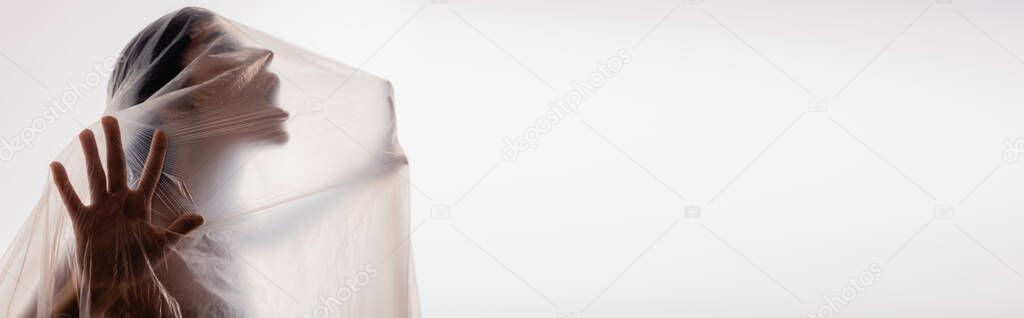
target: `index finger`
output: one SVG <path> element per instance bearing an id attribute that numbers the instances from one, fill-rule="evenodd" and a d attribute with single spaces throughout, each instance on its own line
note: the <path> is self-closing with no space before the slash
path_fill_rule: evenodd
<path id="1" fill-rule="evenodd" d="M 160 130 L 156 130 L 151 145 L 147 160 L 145 164 L 139 185 L 138 190 L 146 194 L 147 197 L 152 195 L 156 188 L 161 175 L 167 147 L 168 144 L 166 134 Z"/>

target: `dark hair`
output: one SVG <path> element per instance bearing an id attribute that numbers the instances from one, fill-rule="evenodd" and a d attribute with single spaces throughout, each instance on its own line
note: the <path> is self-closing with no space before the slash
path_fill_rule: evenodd
<path id="1" fill-rule="evenodd" d="M 216 15 L 207 9 L 187 7 L 166 15 L 150 24 L 135 36 L 124 48 L 110 80 L 108 93 L 113 110 L 121 110 L 144 102 L 182 72 L 188 61 L 184 61 L 185 55 L 193 38 L 193 28 L 197 23 L 213 19 Z"/>
<path id="2" fill-rule="evenodd" d="M 193 43 L 194 28 L 198 23 L 212 20 L 216 15 L 206 9 L 187 7 L 168 14 L 151 23 L 141 31 L 125 46 L 110 80 L 108 94 L 111 98 L 108 107 L 114 111 L 122 110 L 139 104 L 147 100 L 181 73 L 189 62 L 185 60 L 188 49 Z M 125 145 L 127 154 L 139 154 L 126 156 L 129 180 L 133 185 L 137 182 L 155 130 L 146 126 L 129 137 L 133 140 Z M 160 187 L 164 187 L 166 178 L 161 178 Z M 171 157 L 174 149 L 170 148 L 167 155 Z"/>

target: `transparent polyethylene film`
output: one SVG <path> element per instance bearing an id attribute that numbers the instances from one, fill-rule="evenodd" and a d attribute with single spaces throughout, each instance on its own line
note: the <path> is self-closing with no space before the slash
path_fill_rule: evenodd
<path id="1" fill-rule="evenodd" d="M 397 140 L 391 83 L 322 57 L 202 9 L 186 8 L 162 17 L 141 31 L 124 49 L 109 84 L 106 114 L 119 119 L 130 187 L 137 185 L 156 129 L 166 132 L 168 143 L 164 167 L 152 201 L 152 224 L 163 229 L 179 216 L 191 213 L 202 215 L 206 222 L 182 238 L 160 262 L 148 263 L 130 279 L 138 281 L 107 309 L 106 316 L 203 317 L 418 317 L 418 304 L 409 238 L 409 190 L 407 160 Z M 64 204 L 51 179 L 0 264 L 0 309 L 5 317 L 47 317 L 53 315 L 59 292 L 68 285 L 79 287 L 77 307 L 82 316 L 90 316 L 89 297 L 82 287 L 94 285 L 80 265 L 94 260 L 77 256 L 76 235 Z M 54 160 L 63 164 L 82 203 L 91 204 L 83 149 L 77 138 Z M 92 126 L 102 162 L 107 163 L 105 135 L 98 122 Z"/>

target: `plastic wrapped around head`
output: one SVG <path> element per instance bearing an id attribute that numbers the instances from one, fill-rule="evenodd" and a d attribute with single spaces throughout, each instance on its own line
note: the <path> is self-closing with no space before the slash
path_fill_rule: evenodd
<path id="1" fill-rule="evenodd" d="M 203 137 L 231 136 L 238 137 L 242 134 L 258 134 L 267 137 L 280 137 L 283 133 L 281 125 L 288 115 L 278 107 L 276 97 L 280 82 L 279 77 L 269 69 L 274 55 L 273 51 L 245 41 L 243 32 L 222 18 L 204 9 L 186 8 L 161 18 L 141 31 L 125 48 L 111 77 L 109 95 L 108 112 L 115 112 L 137 107 L 152 107 L 157 104 L 164 108 L 153 114 L 152 123 L 174 130 L 205 130 Z M 230 130 L 222 129 L 226 117 L 245 120 L 247 125 L 243 127 L 232 126 Z M 138 111 L 154 113 L 152 108 Z"/>
<path id="2" fill-rule="evenodd" d="M 408 175 L 406 159 L 395 137 L 392 89 L 387 81 L 321 57 L 201 8 L 184 8 L 152 22 L 127 44 L 110 79 L 106 114 L 120 119 L 130 183 L 137 184 L 155 129 L 166 132 L 169 142 L 163 172 L 152 202 L 154 226 L 165 227 L 183 213 L 201 214 L 207 222 L 184 238 L 162 264 L 151 264 L 136 289 L 125 295 L 111 313 L 129 313 L 145 307 L 147 315 L 174 317 L 210 316 L 227 317 L 297 317 L 326 315 L 332 317 L 418 317 L 418 308 L 408 236 Z M 88 286 L 88 277 L 81 274 L 67 212 L 52 185 L 47 187 L 13 244 L 6 249 L 0 264 L 0 308 L 7 316 L 47 316 L 53 306 L 53 297 L 65 285 Z M 81 145 L 75 140 L 55 160 L 64 163 L 75 189 L 88 192 Z"/>

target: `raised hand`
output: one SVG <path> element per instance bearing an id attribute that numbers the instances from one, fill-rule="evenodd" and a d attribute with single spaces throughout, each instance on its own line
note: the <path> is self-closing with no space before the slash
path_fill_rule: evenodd
<path id="1" fill-rule="evenodd" d="M 138 187 L 134 190 L 128 187 L 126 167 L 119 126 L 116 119 L 108 116 L 102 119 L 107 148 L 107 170 L 105 175 L 100 159 L 94 134 L 86 128 L 79 136 L 84 153 L 91 198 L 90 205 L 83 205 L 69 181 L 65 167 L 59 162 L 50 163 L 54 181 L 71 219 L 77 243 L 77 257 L 79 269 L 85 276 L 84 281 L 91 292 L 101 291 L 105 294 L 121 293 L 152 272 L 182 236 L 201 226 L 205 220 L 199 215 L 190 213 L 180 216 L 166 229 L 152 225 L 151 201 L 160 178 L 168 142 L 165 134 L 159 130 L 155 132 Z"/>

